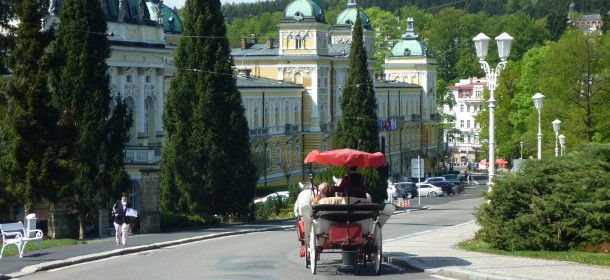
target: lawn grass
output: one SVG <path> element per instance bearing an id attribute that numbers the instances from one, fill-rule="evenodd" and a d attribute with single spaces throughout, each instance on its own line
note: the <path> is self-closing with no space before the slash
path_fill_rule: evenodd
<path id="1" fill-rule="evenodd" d="M 86 244 L 86 242 L 81 240 L 69 239 L 46 239 L 48 240 L 43 240 L 42 245 L 43 249 L 48 248 L 61 247 L 74 245 L 81 244 Z M 17 246 L 13 245 L 7 245 L 4 250 L 3 257 L 8 256 L 18 255 Z M 26 245 L 24 252 L 34 251 L 39 249 L 38 241 L 29 241 Z"/>
<path id="2" fill-rule="evenodd" d="M 566 261 L 591 265 L 610 266 L 610 253 L 597 253 L 574 251 L 564 251 L 560 252 L 548 251 L 506 251 L 493 248 L 487 243 L 474 240 L 458 243 L 458 248 L 469 251 L 494 254 L 542 259 Z"/>

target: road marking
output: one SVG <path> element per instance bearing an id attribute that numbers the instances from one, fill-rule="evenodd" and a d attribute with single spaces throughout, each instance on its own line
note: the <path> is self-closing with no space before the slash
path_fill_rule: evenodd
<path id="1" fill-rule="evenodd" d="M 450 278 L 442 276 L 436 275 L 430 275 L 431 277 L 440 279 L 449 280 L 457 280 L 457 278 Z"/>

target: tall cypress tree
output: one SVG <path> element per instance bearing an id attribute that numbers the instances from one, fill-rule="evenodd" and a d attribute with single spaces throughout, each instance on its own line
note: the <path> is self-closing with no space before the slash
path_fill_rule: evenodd
<path id="1" fill-rule="evenodd" d="M 64 0 L 57 29 L 57 35 L 53 45 L 54 65 L 52 73 L 52 84 L 54 103 L 60 111 L 60 121 L 66 165 L 69 171 L 61 197 L 68 200 L 72 206 L 79 210 L 80 238 L 85 238 L 85 217 L 97 213 L 101 202 L 111 199 L 107 196 L 128 184 L 126 172 L 122 166 L 122 155 L 130 122 L 130 115 L 124 108 L 124 104 L 120 101 L 114 110 L 110 111 L 111 99 L 106 61 L 110 56 L 110 46 L 106 36 L 107 24 L 99 0 Z"/>
<path id="2" fill-rule="evenodd" d="M 335 148 L 349 148 L 367 152 L 376 152 L 380 150 L 378 139 L 379 135 L 377 117 L 377 106 L 373 82 L 369 74 L 367 60 L 367 54 L 364 48 L 363 35 L 363 29 L 359 13 L 357 13 L 357 18 L 352 31 L 352 42 L 350 47 L 349 62 L 349 68 L 347 80 L 344 86 L 343 94 L 340 98 L 340 105 L 342 112 L 342 117 L 338 120 L 337 129 L 333 135 L 333 143 Z"/>
<path id="3" fill-rule="evenodd" d="M 247 206 L 254 194 L 256 182 L 256 169 L 252 161 L 249 146 L 249 131 L 240 92 L 238 91 L 233 73 L 233 58 L 231 57 L 224 19 L 220 10 L 221 5 L 219 0 L 187 0 L 184 9 L 184 32 L 177 49 L 175 61 L 176 73 L 172 79 L 163 117 L 164 126 L 167 134 L 167 142 L 163 149 L 160 165 L 161 171 L 161 201 L 162 209 L 170 211 L 185 211 L 192 213 L 224 214 L 228 212 L 246 213 Z"/>
<path id="4" fill-rule="evenodd" d="M 3 144 L 1 164 L 3 181 L 13 193 L 14 197 L 24 201 L 25 213 L 30 213 L 35 199 L 46 198 L 52 199 L 56 197 L 56 180 L 60 173 L 58 164 L 57 134 L 56 125 L 57 115 L 51 104 L 51 100 L 47 84 L 48 72 L 50 68 L 49 61 L 45 48 L 49 45 L 51 36 L 49 32 L 41 32 L 40 24 L 44 11 L 44 5 L 39 5 L 37 0 L 25 0 L 20 3 L 10 2 L 12 9 L 21 22 L 15 32 L 15 44 L 8 57 L 7 62 L 8 67 L 12 74 L 5 91 L 8 99 L 4 111 L 1 138 Z"/>
<path id="5" fill-rule="evenodd" d="M 368 71 L 367 56 L 363 39 L 363 29 L 359 12 L 352 31 L 352 42 L 350 47 L 348 76 L 344 87 L 343 94 L 340 98 L 340 105 L 343 113 L 337 124 L 337 129 L 333 135 L 333 143 L 335 148 L 349 148 L 367 152 L 379 152 L 379 135 L 377 117 L 377 106 L 373 82 Z M 375 171 L 366 169 L 360 171 L 364 176 L 370 193 L 374 202 L 382 202 L 387 196 L 385 182 L 388 178 L 387 169 L 384 165 Z"/>
<path id="6" fill-rule="evenodd" d="M 12 32 L 14 28 L 11 22 L 15 17 L 11 4 L 15 1 L 13 0 L 7 0 L 3 1 L 0 1 L 0 30 L 4 30 L 0 34 L 0 75 L 4 75 L 8 73 L 5 60 L 9 50 L 13 48 L 14 44 L 14 37 Z"/>

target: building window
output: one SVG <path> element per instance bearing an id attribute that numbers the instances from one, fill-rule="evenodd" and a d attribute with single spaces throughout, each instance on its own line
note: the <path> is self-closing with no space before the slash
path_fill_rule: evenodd
<path id="1" fill-rule="evenodd" d="M 464 112 L 464 105 L 460 105 L 460 112 Z"/>
<path id="2" fill-rule="evenodd" d="M 132 83 L 132 75 L 127 75 L 126 78 L 127 83 Z"/>
<path id="3" fill-rule="evenodd" d="M 471 122 L 470 120 L 467 120 L 467 128 L 470 128 Z"/>
<path id="4" fill-rule="evenodd" d="M 147 75 L 145 78 L 146 83 L 150 84 L 152 79 L 151 80 L 151 76 Z"/>
<path id="5" fill-rule="evenodd" d="M 460 127 L 462 127 L 463 129 L 464 125 L 464 120 L 460 120 Z"/>
<path id="6" fill-rule="evenodd" d="M 303 42 L 301 35 L 296 35 L 295 38 L 295 49 L 300 49 L 304 46 L 302 46 Z"/>
<path id="7" fill-rule="evenodd" d="M 470 112 L 471 106 L 469 105 L 468 104 L 466 108 L 467 112 Z"/>

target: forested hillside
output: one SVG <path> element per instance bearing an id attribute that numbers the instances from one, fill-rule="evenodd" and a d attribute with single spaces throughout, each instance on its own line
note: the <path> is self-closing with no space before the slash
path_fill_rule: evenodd
<path id="1" fill-rule="evenodd" d="M 570 3 L 574 2 L 581 11 L 590 12 L 600 12 L 605 6 L 607 11 L 609 5 L 608 0 L 460 0 L 356 0 L 360 7 L 365 8 L 378 7 L 383 10 L 390 11 L 397 11 L 406 6 L 414 6 L 429 13 L 438 13 L 442 8 L 451 7 L 463 10 L 468 13 L 476 13 L 481 12 L 490 16 L 513 13 L 518 11 L 522 11 L 531 16 L 538 18 L 543 17 L 549 14 L 550 10 L 558 10 L 566 13 Z M 232 23 L 235 19 L 252 17 L 266 13 L 283 12 L 285 7 L 294 0 L 267 0 L 253 3 L 224 4 L 222 8 L 223 13 L 228 23 Z M 325 12 L 345 8 L 348 0 L 314 0 Z M 326 16 L 327 22 L 334 20 Z"/>

